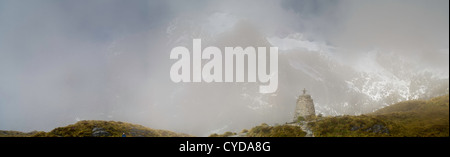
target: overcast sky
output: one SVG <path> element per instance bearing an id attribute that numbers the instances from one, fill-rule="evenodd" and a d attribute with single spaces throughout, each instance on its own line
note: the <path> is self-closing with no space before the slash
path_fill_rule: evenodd
<path id="1" fill-rule="evenodd" d="M 233 110 L 236 106 L 227 107 L 227 104 L 239 104 L 238 100 L 233 103 L 233 97 L 224 105 L 222 100 L 228 88 L 212 88 L 221 92 L 217 95 L 210 95 L 208 99 L 201 96 L 204 91 L 187 90 L 193 93 L 198 93 L 197 97 L 190 95 L 188 100 L 179 93 L 191 88 L 170 81 L 169 70 L 173 62 L 169 58 L 170 51 L 173 47 L 192 42 L 192 38 L 208 36 L 214 39 L 220 34 L 236 30 L 236 23 L 246 21 L 264 37 L 284 38 L 290 34 L 301 33 L 305 40 L 340 48 L 334 52 L 346 62 L 354 62 L 360 53 L 376 49 L 380 51 L 397 53 L 427 67 L 448 71 L 449 35 L 449 1 L 445 0 L 375 0 L 195 0 L 131 0 L 0 0 L 0 130 L 17 130 L 22 131 L 41 130 L 48 131 L 59 126 L 64 126 L 85 119 L 96 119 L 132 122 L 159 129 L 168 129 L 205 136 L 206 131 L 200 128 L 218 129 L 222 128 L 212 124 L 221 120 L 219 125 L 238 125 L 242 127 L 257 122 L 239 122 L 247 118 L 238 114 L 252 114 Z M 224 115 L 233 113 L 236 119 Z"/>

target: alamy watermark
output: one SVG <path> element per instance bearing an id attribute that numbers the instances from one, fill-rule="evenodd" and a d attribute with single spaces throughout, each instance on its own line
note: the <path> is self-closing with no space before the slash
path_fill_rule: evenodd
<path id="1" fill-rule="evenodd" d="M 270 47 L 269 52 L 270 60 L 268 74 L 267 71 L 266 59 L 267 53 L 267 47 L 259 47 L 256 49 L 253 47 L 246 47 L 245 49 L 241 47 L 225 47 L 225 64 L 221 63 L 223 62 L 221 50 L 217 47 L 207 47 L 202 50 L 201 43 L 201 39 L 193 39 L 192 67 L 191 64 L 191 55 L 189 50 L 185 47 L 176 47 L 171 50 L 170 59 L 178 59 L 178 61 L 173 64 L 170 70 L 170 76 L 172 81 L 176 83 L 183 82 L 196 82 L 198 83 L 203 81 L 208 83 L 215 82 L 244 82 L 245 62 L 245 54 L 247 57 L 247 82 L 256 82 L 258 77 L 258 81 L 266 85 L 260 85 L 259 92 L 262 93 L 272 93 L 276 91 L 278 87 L 278 47 Z M 202 68 L 202 59 L 209 60 Z M 235 61 L 236 77 L 234 80 L 234 63 Z M 222 70 L 225 70 L 224 77 L 222 77 Z M 191 78 L 191 67 L 192 69 L 192 81 Z"/>

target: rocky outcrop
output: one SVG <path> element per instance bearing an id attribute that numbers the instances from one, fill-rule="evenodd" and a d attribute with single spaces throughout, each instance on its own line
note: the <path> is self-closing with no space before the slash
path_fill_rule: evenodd
<path id="1" fill-rule="evenodd" d="M 295 126 L 300 127 L 305 133 L 306 131 L 306 135 L 303 137 L 315 137 L 313 132 L 311 128 L 308 125 L 308 123 L 311 121 L 301 121 L 303 122 L 294 123 L 296 122 L 292 123 L 286 123 L 286 125 Z"/>
<path id="2" fill-rule="evenodd" d="M 361 130 L 361 128 L 363 131 L 377 133 L 382 133 L 389 134 L 390 132 L 388 128 L 383 125 L 379 124 L 376 124 L 370 127 L 366 128 L 364 127 L 366 126 L 352 126 L 350 130 L 353 131 Z M 362 129 L 363 128 L 364 128 L 366 129 Z"/>
<path id="3" fill-rule="evenodd" d="M 92 130 L 92 136 L 95 137 L 100 137 L 111 136 L 111 133 L 110 133 L 106 131 L 102 128 L 98 127 L 94 127 Z"/>

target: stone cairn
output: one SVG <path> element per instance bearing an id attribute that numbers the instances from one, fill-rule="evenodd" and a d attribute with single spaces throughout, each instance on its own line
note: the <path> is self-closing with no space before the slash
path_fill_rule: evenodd
<path id="1" fill-rule="evenodd" d="M 314 116 L 315 114 L 315 110 L 313 100 L 309 94 L 306 94 L 306 89 L 303 90 L 303 95 L 300 95 L 298 98 L 294 115 L 294 122 L 296 122 L 299 116 L 306 118 L 310 116 Z"/>

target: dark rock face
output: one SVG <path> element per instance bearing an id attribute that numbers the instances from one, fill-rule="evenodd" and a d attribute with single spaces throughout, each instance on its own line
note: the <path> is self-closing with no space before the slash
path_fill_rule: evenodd
<path id="1" fill-rule="evenodd" d="M 102 137 L 109 136 L 112 134 L 106 131 L 102 128 L 96 127 L 95 126 L 92 130 L 92 136 L 95 137 Z"/>

